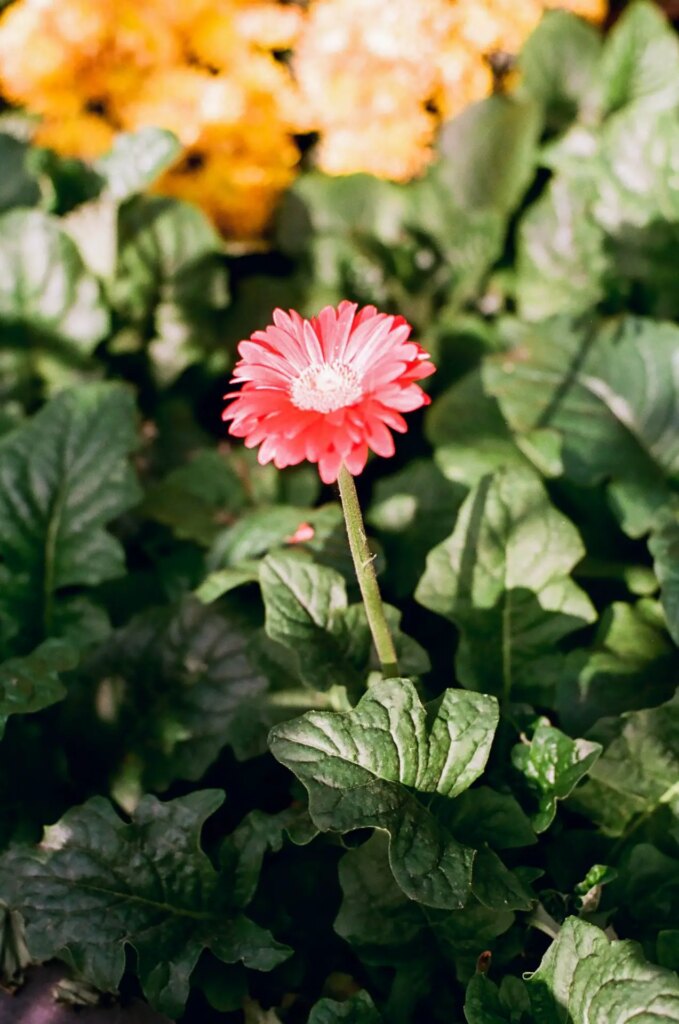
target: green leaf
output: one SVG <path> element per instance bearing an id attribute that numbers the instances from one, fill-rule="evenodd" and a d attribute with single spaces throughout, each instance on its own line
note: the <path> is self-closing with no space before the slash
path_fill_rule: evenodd
<path id="1" fill-rule="evenodd" d="M 239 752 L 242 726 L 268 688 L 266 678 L 258 671 L 249 652 L 251 633 L 236 620 L 188 598 L 177 608 L 152 609 L 137 616 L 100 646 L 87 664 L 87 691 L 92 701 L 108 709 L 106 717 L 114 731 L 119 748 L 119 771 L 133 760 L 143 789 L 165 790 L 175 779 L 198 780 L 227 744 Z"/>
<path id="2" fill-rule="evenodd" d="M 548 720 L 541 720 L 537 726 L 530 741 L 525 741 L 512 749 L 512 764 L 523 776 L 537 797 L 539 809 L 532 819 L 533 826 L 538 833 L 545 831 L 552 823 L 556 815 L 557 801 L 567 798 L 576 786 L 591 769 L 600 756 L 602 749 L 600 744 L 581 739 L 572 739 L 559 730 L 549 725 Z"/>
<path id="3" fill-rule="evenodd" d="M 528 981 L 532 1010 L 540 1024 L 584 1024 L 615 1020 L 616 1024 L 670 1024 L 679 1020 L 679 981 L 675 974 L 646 962 L 639 947 L 631 941 L 609 941 L 604 933 L 595 926 L 572 917 L 567 919 L 558 936 L 544 956 L 539 968 Z"/>
<path id="4" fill-rule="evenodd" d="M 631 712 L 616 719 L 605 719 L 589 733 L 591 738 L 606 744 L 603 755 L 591 769 L 589 780 L 572 795 L 571 802 L 574 807 L 594 820 L 607 835 L 621 836 L 633 822 L 648 818 L 661 807 L 668 806 L 677 814 L 679 810 L 679 697 L 675 696 L 672 700 L 654 709 Z"/>
<path id="5" fill-rule="evenodd" d="M 497 724 L 497 705 L 492 698 L 451 689 L 427 709 L 421 704 L 413 684 L 407 679 L 378 682 L 366 693 L 354 710 L 344 713 L 309 712 L 301 718 L 272 729 L 270 744 L 273 755 L 296 774 L 308 790 L 311 819 L 321 831 L 345 832 L 373 826 L 390 834 L 390 860 L 394 877 L 405 894 L 429 906 L 453 909 L 463 906 L 470 894 L 473 851 L 459 844 L 437 821 L 425 804 L 436 794 L 450 799 L 464 790 L 483 772 Z"/>
<path id="6" fill-rule="evenodd" d="M 26 143 L 4 132 L 0 132 L 0 164 L 3 168 L 3 178 L 0 184 L 0 212 L 17 207 L 28 207 L 37 205 L 40 199 L 40 191 L 38 182 L 27 166 L 27 159 L 28 147 Z"/>
<path id="7" fill-rule="evenodd" d="M 209 546 L 223 528 L 224 520 L 237 514 L 246 503 L 246 495 L 241 481 L 235 470 L 218 450 L 204 449 L 196 452 L 188 463 L 172 471 L 163 480 L 151 485 L 145 496 L 142 511 L 147 516 L 169 527 L 177 538 Z"/>
<path id="8" fill-rule="evenodd" d="M 551 650 L 557 641 L 596 617 L 587 595 L 569 578 L 569 572 L 585 552 L 576 530 L 550 503 L 544 487 L 532 471 L 512 468 L 484 478 L 464 501 L 453 534 L 429 553 L 426 570 L 415 593 L 417 602 L 455 622 L 462 634 L 457 656 L 458 678 L 468 688 L 509 696 L 521 688 L 523 674 L 535 658 Z"/>
<path id="9" fill-rule="evenodd" d="M 378 481 L 375 487 L 373 500 L 366 517 L 369 524 L 378 530 L 384 543 L 387 560 L 387 577 L 395 594 L 405 597 L 411 594 L 423 570 L 427 552 L 450 532 L 465 491 L 463 487 L 451 483 L 430 460 L 416 460 L 409 463 L 404 469 Z"/>
<path id="10" fill-rule="evenodd" d="M 109 329 L 109 316 L 97 279 L 87 271 L 74 243 L 61 228 L 57 220 L 37 210 L 16 209 L 0 216 L 0 321 L 3 326 L 4 343 L 23 348 L 57 344 L 64 357 L 78 360 L 90 355 Z"/>
<path id="11" fill-rule="evenodd" d="M 649 543 L 649 548 L 654 560 L 654 567 L 661 589 L 661 599 L 665 614 L 668 629 L 676 644 L 679 644 L 679 514 L 673 517 L 668 514 L 656 530 L 652 533 Z"/>
<path id="12" fill-rule="evenodd" d="M 344 579 L 335 571 L 312 563 L 294 555 L 282 552 L 268 555 L 260 564 L 260 584 L 266 612 L 265 627 L 269 637 L 295 651 L 299 662 L 300 675 L 305 682 L 317 688 L 325 688 L 330 685 L 354 685 L 358 683 L 355 670 L 343 666 L 344 654 L 350 642 L 345 619 L 347 600 Z"/>
<path id="13" fill-rule="evenodd" d="M 487 909 L 472 897 L 463 909 L 441 911 L 424 906 L 407 897 L 395 883 L 390 867 L 388 839 L 384 833 L 376 831 L 367 842 L 345 854 L 339 865 L 339 876 L 344 898 L 335 922 L 335 930 L 371 962 L 407 963 L 421 956 L 429 959 L 443 952 L 446 957 L 459 963 L 464 957 L 473 969 L 473 963 L 480 952 L 510 928 L 515 917 L 512 912 L 504 908 Z"/>
<path id="14" fill-rule="evenodd" d="M 382 1017 L 378 1012 L 370 996 L 362 991 L 342 1002 L 327 998 L 320 1000 L 312 1009 L 308 1019 L 308 1024 L 337 1024 L 343 1020 L 349 1024 L 380 1024 Z"/>
<path id="15" fill-rule="evenodd" d="M 602 717 L 654 706 L 669 699 L 674 692 L 679 656 L 666 633 L 662 613 L 655 602 L 645 600 L 632 605 L 617 601 L 603 613 L 592 648 L 578 648 L 565 655 L 535 664 L 535 676 L 541 687 L 549 683 L 549 690 L 544 689 L 537 702 L 551 704 L 557 709 L 561 723 L 567 732 L 577 735 L 590 728 Z"/>
<path id="16" fill-rule="evenodd" d="M 516 288 L 517 300 L 522 319 L 537 321 L 559 314 L 579 314 L 597 305 L 606 293 L 605 282 L 610 270 L 610 257 L 607 252 L 605 234 L 592 215 L 593 200 L 597 193 L 597 183 L 581 173 L 572 177 L 564 175 L 554 177 L 542 195 L 527 211 L 520 223 L 518 242 Z"/>
<path id="17" fill-rule="evenodd" d="M 243 563 L 259 558 L 270 551 L 292 543 L 291 539 L 302 524 L 312 525 L 314 536 L 302 546 L 318 553 L 323 550 L 324 543 L 330 539 L 338 527 L 344 528 L 341 510 L 337 503 L 327 504 L 315 509 L 285 504 L 268 507 L 265 502 L 260 507 L 247 511 L 231 526 L 224 530 L 216 537 L 209 556 L 209 564 L 212 569 L 238 567 Z"/>
<path id="18" fill-rule="evenodd" d="M 148 126 L 136 132 L 118 134 L 110 152 L 96 161 L 95 168 L 104 180 L 108 192 L 120 201 L 145 190 L 149 186 L 174 162 L 181 152 L 181 146 L 175 135 L 168 131 L 160 128 Z"/>
<path id="19" fill-rule="evenodd" d="M 122 546 L 103 527 L 138 501 L 138 489 L 127 456 L 137 445 L 136 413 L 131 392 L 118 384 L 94 383 L 61 393 L 30 420 L 0 439 L 0 553 L 14 578 L 12 599 L 25 609 L 26 634 L 38 639 L 51 633 L 55 624 L 55 597 L 63 587 L 92 586 L 121 574 L 125 566 Z"/>
<path id="20" fill-rule="evenodd" d="M 488 473 L 505 466 L 526 466 L 526 460 L 518 448 L 494 398 L 485 394 L 480 373 L 474 370 L 436 399 L 427 415 L 426 432 L 429 442 L 435 447 L 435 462 L 447 480 L 472 488 Z"/>
<path id="21" fill-rule="evenodd" d="M 590 123 L 596 117 L 601 100 L 601 90 L 599 80 L 599 67 L 602 45 L 601 35 L 594 27 L 567 11 L 547 11 L 536 29 L 528 39 L 520 55 L 521 89 L 542 106 L 547 127 L 558 131 L 562 130 L 578 117 L 585 123 Z"/>
<path id="22" fill-rule="evenodd" d="M 630 104 L 638 105 L 645 112 L 674 109 L 679 103 L 679 46 L 674 31 L 657 5 L 647 0 L 636 0 L 626 7 L 607 38 L 603 51 L 602 74 L 606 109 L 614 111 Z"/>
<path id="23" fill-rule="evenodd" d="M 539 109 L 536 104 L 498 94 L 468 107 L 456 118 L 444 125 L 439 142 L 442 157 L 441 176 L 450 189 L 453 199 L 462 209 L 490 207 L 509 215 L 519 203 L 528 185 L 536 164 L 538 137 L 541 129 Z"/>
<path id="24" fill-rule="evenodd" d="M 594 331 L 562 319 L 522 329 L 513 352 L 488 359 L 484 367 L 484 384 L 497 399 L 508 423 L 519 436 L 533 433 L 536 428 L 549 428 L 560 435 L 564 476 L 581 486 L 592 486 L 609 479 L 611 503 L 626 532 L 636 537 L 651 529 L 658 511 L 668 500 L 668 479 L 679 475 L 679 445 L 674 425 L 679 398 L 672 368 L 679 351 L 679 327 L 642 318 L 625 317 Z"/>
<path id="25" fill-rule="evenodd" d="M 517 1024 L 521 1021 L 527 1021 L 530 1007 L 528 990 L 522 981 L 507 974 L 499 988 L 484 974 L 476 973 L 471 979 L 467 987 L 464 1008 L 467 1024 Z"/>
<path id="26" fill-rule="evenodd" d="M 0 663 L 0 740 L 3 734 L 7 719 L 12 714 L 24 714 L 38 711 L 63 699 L 67 692 L 59 677 L 59 673 L 74 668 L 78 660 L 76 651 L 66 643 L 54 640 L 47 640 L 26 657 L 11 659 Z"/>
<path id="27" fill-rule="evenodd" d="M 129 824 L 124 823 L 106 800 L 96 797 L 69 812 L 56 824 L 47 829 L 41 846 L 35 849 L 16 847 L 5 854 L 0 864 L 0 892 L 8 905 L 20 912 L 25 922 L 27 947 L 36 961 L 62 957 L 87 981 L 103 991 L 116 991 L 125 967 L 125 946 L 133 946 L 137 955 L 137 971 L 146 997 L 156 1009 L 176 1018 L 181 1012 L 188 994 L 190 976 L 202 951 L 206 948 L 226 963 L 244 962 L 247 967 L 268 971 L 288 955 L 288 950 L 242 913 L 242 908 L 230 897 L 230 877 L 219 876 L 198 843 L 202 824 L 222 803 L 223 793 L 206 789 L 163 804 L 151 795 L 142 799 Z"/>
<path id="28" fill-rule="evenodd" d="M 516 848 L 534 844 L 536 837 L 530 821 L 514 797 L 507 793 L 501 793 L 486 786 L 477 786 L 459 795 L 452 806 L 447 819 L 450 826 L 458 835 L 464 836 L 466 841 L 475 846 L 480 846 L 487 843 L 496 849 Z"/>
<path id="29" fill-rule="evenodd" d="M 136 196 L 124 203 L 120 208 L 118 229 L 118 266 L 111 292 L 114 309 L 143 337 L 151 337 L 149 352 L 155 374 L 161 384 L 170 384 L 192 363 L 205 357 L 206 351 L 214 350 L 220 337 L 222 314 L 229 300 L 227 276 L 222 256 L 223 245 L 214 228 L 198 208 L 169 198 L 152 196 Z"/>

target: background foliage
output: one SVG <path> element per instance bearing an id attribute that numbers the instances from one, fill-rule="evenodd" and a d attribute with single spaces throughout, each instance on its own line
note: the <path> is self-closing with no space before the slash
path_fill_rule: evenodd
<path id="1" fill-rule="evenodd" d="M 679 249 L 679 41 L 655 5 L 637 0 L 607 36 L 565 11 L 548 13 L 522 51 L 518 87 L 470 106 L 443 126 L 436 161 L 410 184 L 306 170 L 285 196 L 269 253 L 234 255 L 199 208 L 149 190 L 177 157 L 177 139 L 160 128 L 119 135 L 111 152 L 87 164 L 32 145 L 2 122 L 0 205 L 0 728 L 0 952 L 4 985 L 17 984 L 28 964 L 56 958 L 69 965 L 80 989 L 142 996 L 176 1021 L 527 1024 L 679 1021 L 679 706 L 676 695 L 679 631 L 679 312 L 675 270 Z M 428 413 L 414 416 L 393 460 L 374 460 L 359 482 L 396 637 L 403 679 L 380 681 L 349 560 L 336 496 L 308 466 L 278 473 L 224 438 L 220 400 L 238 340 L 266 323 L 275 304 L 310 312 L 346 297 L 405 314 L 438 363 Z M 314 527 L 308 542 L 290 542 L 301 523 Z"/>

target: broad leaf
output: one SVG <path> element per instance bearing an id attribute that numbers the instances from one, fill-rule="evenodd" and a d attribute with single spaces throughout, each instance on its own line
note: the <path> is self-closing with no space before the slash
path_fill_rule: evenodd
<path id="1" fill-rule="evenodd" d="M 675 814 L 679 814 L 679 697 L 675 696 L 672 700 L 654 709 L 632 712 L 615 719 L 604 719 L 589 735 L 607 745 L 603 755 L 590 770 L 588 781 L 571 796 L 572 805 L 593 819 L 608 835 L 622 835 L 631 823 L 640 818 L 647 818 L 663 806 L 669 806 Z"/>
<path id="2" fill-rule="evenodd" d="M 131 392 L 118 384 L 93 383 L 60 394 L 29 421 L 0 439 L 0 553 L 13 577 L 13 599 L 25 612 L 28 638 L 39 639 L 53 632 L 56 622 L 55 598 L 62 588 L 97 584 L 121 573 L 125 567 L 122 547 L 104 527 L 136 502 L 139 492 L 127 456 L 137 445 L 136 416 Z"/>
<path id="3" fill-rule="evenodd" d="M 199 779 L 225 745 L 232 745 L 239 753 L 242 727 L 267 689 L 267 679 L 258 671 L 249 652 L 251 633 L 236 619 L 187 599 L 177 608 L 153 609 L 135 617 L 97 649 L 87 666 L 87 690 L 96 704 L 108 707 L 106 718 L 115 735 L 118 749 L 118 773 L 125 768 L 129 787 L 131 765 L 135 764 L 141 789 L 165 790 L 175 779 Z"/>
<path id="4" fill-rule="evenodd" d="M 222 243 L 212 226 L 198 208 L 164 197 L 136 196 L 124 203 L 120 209 L 118 229 L 118 268 L 112 291 L 113 306 L 142 338 L 151 335 L 150 354 L 155 373 L 160 383 L 168 384 L 216 344 L 221 328 L 221 316 L 229 297 L 226 270 L 221 257 Z"/>
<path id="5" fill-rule="evenodd" d="M 335 930 L 371 962 L 408 962 L 415 958 L 444 954 L 450 961 L 468 959 L 471 966 L 480 952 L 511 927 L 515 915 L 503 908 L 488 909 L 472 898 L 462 910 L 443 911 L 424 906 L 406 896 L 396 884 L 390 869 L 388 840 L 384 833 L 376 832 L 367 842 L 344 855 L 339 866 L 339 876 L 343 894 L 343 900 L 335 922 Z"/>
<path id="6" fill-rule="evenodd" d="M 427 710 L 421 703 L 412 683 L 406 679 L 378 682 L 365 695 L 354 710 L 343 714 L 310 712 L 298 720 L 273 728 L 270 740 L 272 754 L 298 776 L 308 790 L 310 815 L 320 830 L 343 832 L 373 826 L 390 833 L 390 862 L 395 879 L 405 894 L 427 905 L 451 909 L 463 906 L 470 893 L 474 851 L 458 843 L 426 807 L 436 794 L 450 799 L 464 790 L 482 773 L 497 725 L 497 705 L 492 698 L 450 689 Z"/>
<path id="7" fill-rule="evenodd" d="M 155 127 L 146 127 L 136 132 L 118 134 L 111 151 L 97 161 L 94 167 L 104 180 L 108 192 L 120 201 L 146 189 L 174 162 L 181 152 L 181 145 L 175 136 L 169 131 Z"/>
<path id="8" fill-rule="evenodd" d="M 36 205 L 40 198 L 40 191 L 37 179 L 30 171 L 27 165 L 27 155 L 29 151 L 27 144 L 7 133 L 0 132 L 0 162 L 3 168 L 3 177 L 0 183 L 0 212 L 17 207 L 28 207 Z"/>
<path id="9" fill-rule="evenodd" d="M 578 117 L 585 123 L 590 123 L 597 114 L 600 103 L 599 65 L 602 45 L 600 33 L 593 27 L 569 12 L 556 10 L 547 12 L 535 31 L 529 38 L 520 54 L 521 89 L 542 106 L 547 126 L 554 130 L 562 130 Z"/>
<path id="10" fill-rule="evenodd" d="M 585 1024 L 614 1021 L 619 1024 L 670 1024 L 679 1020 L 679 981 L 675 974 L 646 962 L 639 946 L 629 941 L 609 941 L 605 934 L 595 926 L 572 917 L 567 919 L 558 936 L 544 956 L 539 968 L 528 981 L 532 1011 L 541 1024 Z"/>
<path id="11" fill-rule="evenodd" d="M 633 104 L 646 111 L 674 109 L 679 103 L 679 44 L 672 28 L 656 4 L 646 0 L 635 0 L 623 12 L 606 41 L 603 53 L 602 74 L 607 110 L 614 110 Z"/>
<path id="12" fill-rule="evenodd" d="M 476 973 L 471 979 L 467 987 L 464 1008 L 465 1018 L 468 1024 L 518 1024 L 529 1019 L 522 1014 L 530 1014 L 530 1002 L 528 990 L 520 979 L 507 975 L 499 988 L 484 973 Z"/>
<path id="13" fill-rule="evenodd" d="M 49 639 L 24 658 L 14 658 L 0 663 L 0 739 L 3 734 L 8 717 L 13 714 L 24 714 L 38 711 L 65 698 L 66 690 L 59 677 L 59 673 L 74 668 L 77 662 L 77 652 L 66 643 Z"/>
<path id="14" fill-rule="evenodd" d="M 87 271 L 74 243 L 61 228 L 57 220 L 37 210 L 16 209 L 0 216 L 0 322 L 3 328 L 4 343 L 26 348 L 43 349 L 49 345 L 56 345 L 63 357 L 77 361 L 90 354 L 109 329 L 109 316 L 97 279 Z"/>
<path id="15" fill-rule="evenodd" d="M 567 654 L 540 661 L 535 666 L 535 698 L 537 703 L 553 705 L 557 709 L 562 726 L 572 735 L 581 735 L 603 717 L 655 706 L 668 700 L 674 693 L 679 656 L 665 629 L 662 613 L 656 602 L 646 599 L 634 605 L 617 602 L 603 613 L 594 643 L 591 648 L 579 647 Z"/>
<path id="16" fill-rule="evenodd" d="M 71 964 L 84 979 L 103 991 L 116 991 L 125 967 L 125 946 L 133 946 L 137 955 L 137 971 L 145 994 L 154 1007 L 176 1018 L 181 1012 L 188 995 L 190 976 L 202 951 L 206 948 L 226 964 L 241 961 L 253 969 L 270 970 L 289 954 L 287 949 L 276 942 L 270 934 L 243 915 L 242 908 L 232 897 L 230 876 L 219 876 L 199 844 L 201 826 L 224 800 L 220 791 L 203 790 L 164 804 L 149 795 L 141 801 L 129 824 L 124 823 L 106 800 L 96 797 L 67 813 L 61 821 L 47 829 L 42 845 L 36 849 L 15 847 L 0 860 L 0 894 L 7 904 L 21 913 L 26 926 L 26 941 L 32 957 L 38 961 L 59 957 Z"/>
<path id="17" fill-rule="evenodd" d="M 493 208 L 508 215 L 517 206 L 528 184 L 536 163 L 538 136 L 541 128 L 539 110 L 536 104 L 498 94 L 470 106 L 457 117 L 445 125 L 440 136 L 439 145 L 442 155 L 441 176 L 450 189 L 454 200 L 462 208 Z"/>
<path id="18" fill-rule="evenodd" d="M 469 688 L 501 694 L 506 698 L 521 687 L 523 673 L 536 657 L 550 650 L 558 640 L 596 617 L 587 595 L 568 576 L 584 552 L 579 536 L 570 522 L 552 506 L 540 481 L 530 470 L 512 469 L 484 478 L 465 500 L 452 535 L 428 554 L 427 567 L 415 594 L 420 604 L 455 621 L 462 634 L 456 658 L 459 680 Z"/>
<path id="19" fill-rule="evenodd" d="M 547 720 L 539 721 L 530 741 L 526 741 L 514 747 L 512 753 L 512 764 L 523 776 L 529 787 L 536 794 L 539 809 L 532 819 L 533 826 L 538 833 L 545 831 L 552 823 L 556 814 L 557 802 L 569 796 L 575 787 L 591 769 L 601 754 L 602 748 L 600 744 L 581 739 L 574 740 L 550 725 Z"/>
<path id="20" fill-rule="evenodd" d="M 312 1009 L 308 1019 L 308 1024 L 338 1024 L 343 1021 L 349 1024 L 380 1024 L 382 1018 L 375 1007 L 371 998 L 366 992 L 362 991 L 342 1002 L 327 998 L 320 1000 Z"/>
<path id="21" fill-rule="evenodd" d="M 668 497 L 667 479 L 679 475 L 679 436 L 675 428 L 679 396 L 672 367 L 679 351 L 679 327 L 628 316 L 595 332 L 568 321 L 556 320 L 540 326 L 522 328 L 513 352 L 487 360 L 484 369 L 485 385 L 498 400 L 504 416 L 518 435 L 530 435 L 537 428 L 549 428 L 560 435 L 563 473 L 578 485 L 591 486 L 605 480 L 612 480 L 610 492 L 613 507 L 627 533 L 637 537 L 648 530 Z"/>
<path id="22" fill-rule="evenodd" d="M 559 314 L 579 314 L 597 305 L 606 293 L 606 278 L 610 271 L 610 257 L 606 251 L 605 232 L 592 217 L 592 204 L 598 185 L 584 174 L 570 176 L 563 175 L 554 177 L 541 197 L 529 209 L 520 223 L 518 242 L 516 292 L 520 313 L 524 319 L 535 321 Z"/>
<path id="23" fill-rule="evenodd" d="M 657 529 L 653 532 L 649 541 L 649 547 L 654 560 L 655 572 L 661 587 L 661 598 L 668 629 L 675 643 L 679 644 L 679 514 L 672 517 L 668 514 Z"/>

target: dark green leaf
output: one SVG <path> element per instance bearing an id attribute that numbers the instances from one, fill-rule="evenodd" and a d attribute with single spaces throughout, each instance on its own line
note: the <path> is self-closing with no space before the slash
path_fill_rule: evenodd
<path id="1" fill-rule="evenodd" d="M 67 692 L 59 677 L 59 673 L 74 668 L 78 660 L 76 651 L 64 642 L 49 639 L 24 658 L 15 658 L 0 663 L 0 739 L 2 737 L 7 719 L 12 714 L 24 714 L 38 711 L 64 698 Z"/>
<path id="2" fill-rule="evenodd" d="M 0 164 L 3 169 L 3 177 L 0 183 L 0 212 L 17 207 L 29 207 L 38 204 L 40 197 L 40 190 L 35 176 L 31 174 L 27 166 L 27 155 L 28 149 L 27 144 L 3 132 L 0 135 Z"/>
<path id="3" fill-rule="evenodd" d="M 177 608 L 154 609 L 133 618 L 128 625 L 117 631 L 99 648 L 87 666 L 88 692 L 92 693 L 92 678 L 99 683 L 94 695 L 98 705 L 107 707 L 106 718 L 118 738 L 122 767 L 134 763 L 143 788 L 165 790 L 175 778 L 198 780 L 227 743 L 239 752 L 242 726 L 267 690 L 267 681 L 254 665 L 248 650 L 251 634 L 236 620 L 188 599 Z"/>
<path id="4" fill-rule="evenodd" d="M 585 553 L 576 530 L 568 520 L 551 505 L 541 482 L 531 470 L 517 468 L 500 472 L 481 481 L 464 502 L 452 535 L 428 554 L 427 567 L 415 594 L 422 605 L 454 621 L 463 634 L 457 656 L 458 677 L 465 686 L 508 696 L 522 683 L 522 674 L 535 658 L 552 649 L 555 642 L 596 617 L 587 595 L 569 578 L 569 572 Z"/>
<path id="5" fill-rule="evenodd" d="M 61 588 L 96 584 L 122 573 L 124 566 L 123 548 L 103 527 L 137 502 L 138 488 L 127 457 L 137 444 L 136 416 L 132 393 L 118 384 L 98 383 L 61 393 L 29 421 L 0 439 L 0 553 L 14 578 L 13 597 L 34 621 L 26 623 L 26 634 L 39 638 L 52 632 L 55 624 L 55 597 Z"/>
<path id="6" fill-rule="evenodd" d="M 538 833 L 545 831 L 552 823 L 556 814 L 557 801 L 567 798 L 578 783 L 590 770 L 600 756 L 602 748 L 600 744 L 581 739 L 574 740 L 552 726 L 546 720 L 540 722 L 534 732 L 530 742 L 526 741 L 514 747 L 512 754 L 512 764 L 524 777 L 538 799 L 539 809 L 532 819 L 533 826 Z"/>
<path id="7" fill-rule="evenodd" d="M 679 696 L 655 709 L 627 713 L 618 719 L 604 719 L 590 734 L 591 738 L 607 744 L 603 755 L 590 771 L 590 778 L 571 798 L 573 806 L 593 819 L 609 835 L 622 835 L 633 822 L 649 817 L 662 806 L 669 806 L 676 814 L 679 810 L 679 705 Z"/>
<path id="8" fill-rule="evenodd" d="M 390 832 L 390 861 L 395 878 L 405 894 L 432 907 L 457 908 L 463 906 L 470 893 L 473 851 L 457 843 L 426 807 L 435 793 L 449 799 L 463 791 L 482 773 L 497 723 L 497 706 L 492 698 L 449 689 L 429 710 L 422 705 L 410 680 L 403 679 L 378 682 L 367 692 L 354 710 L 343 714 L 313 712 L 273 729 L 270 742 L 274 756 L 298 775 L 308 791 L 311 817 L 319 830 L 345 832 L 364 827 L 376 827 Z"/>
<path id="9" fill-rule="evenodd" d="M 661 587 L 661 599 L 665 614 L 668 629 L 675 643 L 679 644 L 679 515 L 672 517 L 668 515 L 653 533 L 649 541 L 649 547 L 654 560 L 655 572 Z"/>
<path id="10" fill-rule="evenodd" d="M 221 792 L 206 789 L 164 804 L 150 796 L 144 797 L 128 825 L 123 822 L 108 802 L 98 797 L 69 812 L 47 831 L 39 849 L 14 848 L 0 862 L 0 893 L 10 906 L 20 911 L 26 925 L 26 939 L 30 954 L 38 961 L 59 957 L 70 963 L 84 979 L 104 991 L 115 991 L 123 974 L 127 944 L 137 952 L 137 971 L 145 994 L 154 1007 L 175 1017 L 180 1014 L 188 994 L 190 976 L 205 947 L 226 963 L 241 961 L 251 968 L 268 971 L 288 955 L 288 951 L 243 914 L 237 902 L 231 900 L 229 876 L 218 876 L 199 844 L 201 826 L 223 801 Z"/>
<path id="11" fill-rule="evenodd" d="M 312 1009 L 307 1024 L 338 1024 L 343 1021 L 349 1024 L 380 1024 L 382 1017 L 377 1011 L 371 998 L 366 992 L 360 992 L 345 1001 L 341 1002 L 327 998 L 319 1001 Z"/>

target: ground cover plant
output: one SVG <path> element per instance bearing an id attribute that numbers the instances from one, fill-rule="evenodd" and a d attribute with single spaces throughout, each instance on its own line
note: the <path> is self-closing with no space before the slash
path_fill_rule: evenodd
<path id="1" fill-rule="evenodd" d="M 224 239 L 225 215 L 166 193 L 187 148 L 162 124 L 109 135 L 103 153 L 85 161 L 33 136 L 31 111 L 7 108 L 0 118 L 0 833 L 0 978 L 0 1021 L 23 1011 L 37 965 L 47 964 L 60 1000 L 106 1020 L 116 999 L 133 1020 L 250 1024 L 660 1024 L 679 1020 L 679 501 L 679 40 L 658 6 L 637 0 L 606 33 L 569 11 L 549 11 L 527 40 L 514 70 L 496 68 L 494 93 L 442 122 L 434 154 L 407 183 L 360 173 L 334 177 L 313 165 L 313 147 L 282 197 L 265 246 L 243 246 L 244 228 Z M 224 393 L 238 391 L 267 336 L 238 351 L 238 342 L 272 324 L 275 309 L 345 317 L 373 305 L 398 370 L 376 374 L 377 386 L 412 389 L 398 416 L 376 425 L 374 407 L 362 399 L 360 423 L 353 376 L 340 377 L 356 417 L 337 420 L 337 352 L 320 384 L 315 365 L 292 394 L 306 415 L 326 384 L 315 447 L 299 449 L 290 420 L 247 420 L 247 383 L 223 423 Z M 343 519 L 353 479 L 332 449 L 340 422 L 369 538 L 357 579 Z M 385 602 L 376 625 L 372 568 Z M 77 1011 L 53 1005 L 55 1021 Z"/>

